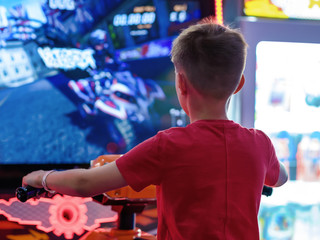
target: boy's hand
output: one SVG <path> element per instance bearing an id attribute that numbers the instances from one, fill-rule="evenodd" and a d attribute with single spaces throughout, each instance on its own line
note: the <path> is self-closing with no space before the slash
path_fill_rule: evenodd
<path id="1" fill-rule="evenodd" d="M 46 171 L 40 170 L 38 170 L 30 173 L 23 177 L 22 181 L 22 185 L 23 187 L 30 186 L 37 188 L 43 188 L 42 183 L 42 179 Z"/>

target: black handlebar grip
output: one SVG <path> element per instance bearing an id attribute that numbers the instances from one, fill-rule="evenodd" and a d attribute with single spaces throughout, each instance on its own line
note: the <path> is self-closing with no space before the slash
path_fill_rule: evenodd
<path id="1" fill-rule="evenodd" d="M 25 186 L 27 187 L 18 187 L 16 190 L 16 197 L 22 202 L 24 202 L 31 198 L 35 197 L 39 195 L 40 195 L 46 191 L 42 188 L 36 188 L 29 186 Z"/>
<path id="2" fill-rule="evenodd" d="M 273 191 L 273 188 L 272 187 L 264 186 L 263 185 L 262 195 L 264 195 L 268 197 L 272 195 Z"/>

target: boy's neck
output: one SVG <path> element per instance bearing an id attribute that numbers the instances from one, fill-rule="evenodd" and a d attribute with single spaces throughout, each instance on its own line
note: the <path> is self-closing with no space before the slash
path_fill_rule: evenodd
<path id="1" fill-rule="evenodd" d="M 227 101 L 223 100 L 219 100 L 211 98 L 204 98 L 198 97 L 200 98 L 194 98 L 190 99 L 187 102 L 189 113 L 190 121 L 191 123 L 200 120 L 228 120 L 227 113 L 227 111 L 229 103 L 229 98 Z"/>

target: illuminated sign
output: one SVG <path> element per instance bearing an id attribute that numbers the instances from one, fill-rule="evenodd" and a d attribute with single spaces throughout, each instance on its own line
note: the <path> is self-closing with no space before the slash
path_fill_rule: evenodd
<path id="1" fill-rule="evenodd" d="M 7 201 L 0 198 L 0 214 L 4 215 L 9 221 L 16 222 L 22 225 L 34 225 L 38 229 L 46 233 L 51 232 L 57 236 L 63 235 L 64 239 L 74 239 L 75 235 L 81 236 L 86 231 L 90 231 L 99 227 L 101 223 L 112 222 L 117 221 L 117 214 L 111 210 L 111 206 L 105 206 L 95 202 L 90 198 L 84 198 L 56 195 L 52 198 L 41 198 L 37 200 L 31 199 L 24 203 L 20 202 L 17 198 L 12 198 Z M 13 239 L 21 239 L 21 235 L 11 235 Z M 34 231 L 30 238 L 25 237 L 24 239 L 36 239 L 31 237 L 36 234 L 40 236 Z M 41 236 L 47 237 L 44 233 Z M 48 238 L 40 238 L 44 240 Z"/>
<path id="2" fill-rule="evenodd" d="M 307 19 L 320 20 L 320 0 L 245 0 L 244 9 L 244 13 L 249 16 L 267 17 L 276 18 L 288 18 L 303 19 Z"/>
<path id="3" fill-rule="evenodd" d="M 52 9 L 69 10 L 74 10 L 75 8 L 75 1 L 73 0 L 49 0 L 49 7 Z"/>
<path id="4" fill-rule="evenodd" d="M 92 49 L 88 49 L 80 50 L 81 49 L 53 48 L 51 49 L 47 47 L 45 48 L 38 48 L 38 52 L 45 64 L 49 68 L 59 68 L 67 70 L 71 70 L 77 68 L 84 70 L 89 67 L 95 69 L 96 65 L 95 60 L 93 56 L 94 51 Z"/>

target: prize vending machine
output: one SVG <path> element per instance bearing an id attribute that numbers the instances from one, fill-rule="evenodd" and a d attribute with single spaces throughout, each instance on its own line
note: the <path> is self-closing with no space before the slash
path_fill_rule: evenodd
<path id="1" fill-rule="evenodd" d="M 247 127 L 254 127 L 263 131 L 269 136 L 273 143 L 279 160 L 284 164 L 289 174 L 289 182 L 278 189 L 274 189 L 274 194 L 268 199 L 262 198 L 259 216 L 261 239 L 317 239 L 320 235 L 320 197 L 317 190 L 320 186 L 319 164 L 320 160 L 320 78 L 320 2 L 309 0 L 272 1 L 256 0 L 245 0 L 243 7 L 243 16 L 239 20 L 240 27 L 249 45 L 246 70 L 245 71 L 246 83 L 242 92 L 241 123 Z"/>

